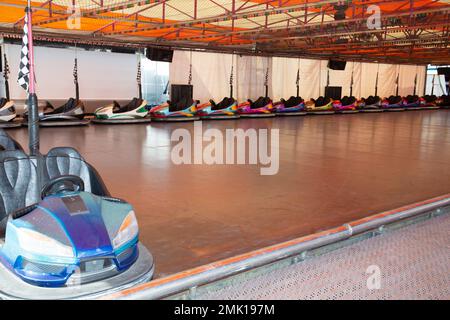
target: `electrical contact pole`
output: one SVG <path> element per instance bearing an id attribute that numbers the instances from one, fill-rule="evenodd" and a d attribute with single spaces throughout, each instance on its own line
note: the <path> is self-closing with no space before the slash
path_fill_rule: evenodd
<path id="1" fill-rule="evenodd" d="M 31 2 L 32 1 L 28 0 L 28 5 L 26 9 L 26 14 L 28 18 L 27 25 L 28 36 L 29 78 L 28 102 L 29 110 L 28 114 L 29 148 L 31 156 L 40 156 L 39 125 L 38 102 L 35 87 L 35 79 L 34 56 L 33 42 L 32 27 L 32 19 Z"/>

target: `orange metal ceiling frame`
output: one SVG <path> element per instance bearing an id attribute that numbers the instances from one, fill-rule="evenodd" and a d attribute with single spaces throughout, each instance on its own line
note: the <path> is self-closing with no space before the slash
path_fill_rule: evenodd
<path id="1" fill-rule="evenodd" d="M 267 55 L 319 58 L 338 58 L 350 60 L 396 62 L 394 63 L 450 64 L 450 1 L 420 0 L 385 1 L 381 0 L 340 1 L 334 0 L 115 0 L 34 0 L 32 4 L 34 15 L 33 23 L 36 37 L 41 40 L 98 45 L 116 45 L 136 47 L 155 46 Z M 20 37 L 26 0 L 0 0 L 0 35 L 7 37 Z M 377 8 L 380 13 L 378 20 L 376 13 Z"/>

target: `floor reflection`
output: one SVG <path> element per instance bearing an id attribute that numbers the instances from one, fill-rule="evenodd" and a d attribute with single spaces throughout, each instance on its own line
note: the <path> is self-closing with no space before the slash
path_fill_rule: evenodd
<path id="1" fill-rule="evenodd" d="M 157 265 L 156 276 L 160 276 L 182 270 L 320 230 L 326 229 L 366 215 L 447 193 L 450 189 L 450 112 L 443 110 L 395 113 L 319 116 L 203 122 L 203 129 L 217 128 L 224 132 L 228 128 L 280 129 L 280 170 L 276 176 L 260 176 L 258 166 L 212 165 L 175 165 L 170 161 L 171 143 L 170 138 L 174 129 L 187 128 L 193 134 L 193 123 L 182 123 L 112 126 L 94 125 L 84 128 L 46 128 L 41 130 L 41 144 L 43 152 L 56 145 L 72 146 L 78 149 L 100 172 L 113 195 L 128 200 L 135 206 L 140 223 L 141 239 L 154 253 Z M 26 146 L 26 129 L 8 131 Z"/>

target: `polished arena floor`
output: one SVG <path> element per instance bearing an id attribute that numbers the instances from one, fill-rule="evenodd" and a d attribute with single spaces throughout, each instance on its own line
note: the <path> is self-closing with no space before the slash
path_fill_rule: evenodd
<path id="1" fill-rule="evenodd" d="M 203 129 L 252 128 L 280 130 L 280 167 L 277 176 L 260 176 L 260 165 L 174 165 L 171 160 L 171 150 L 175 143 L 170 140 L 172 132 L 177 128 L 193 129 L 193 123 L 153 123 L 149 125 L 136 125 L 110 126 L 92 124 L 88 127 L 41 128 L 41 149 L 43 153 L 53 146 L 71 146 L 77 148 L 87 160 L 96 167 L 113 195 L 127 200 L 134 205 L 139 219 L 142 241 L 154 254 L 156 262 L 156 278 L 338 225 L 369 215 L 450 192 L 450 111 L 444 110 L 393 113 L 319 116 L 203 122 Z M 26 146 L 26 129 L 15 129 L 8 132 Z"/>

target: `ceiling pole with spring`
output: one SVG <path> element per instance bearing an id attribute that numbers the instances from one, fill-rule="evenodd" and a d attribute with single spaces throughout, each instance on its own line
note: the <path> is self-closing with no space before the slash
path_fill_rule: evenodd
<path id="1" fill-rule="evenodd" d="M 299 97 L 300 85 L 300 57 L 298 60 L 298 66 L 296 82 L 296 90 L 297 88 L 296 96 Z"/>
<path id="2" fill-rule="evenodd" d="M 142 85 L 141 76 L 142 78 L 141 71 L 141 65 L 140 56 L 138 55 L 137 71 L 136 82 L 137 80 L 138 91 L 138 95 L 139 99 L 142 99 Z"/>
<path id="3" fill-rule="evenodd" d="M 77 51 L 77 47 L 75 43 L 75 53 L 74 64 L 73 73 L 75 89 L 75 96 L 77 101 L 79 101 L 80 97 L 79 89 L 78 76 L 78 64 Z"/>
<path id="4" fill-rule="evenodd" d="M 5 82 L 5 95 L 7 100 L 9 101 L 10 99 L 9 80 L 9 75 L 10 71 L 6 53 L 6 51 L 4 51 L 4 72 L 3 74 Z"/>
<path id="5" fill-rule="evenodd" d="M 233 88 L 234 76 L 234 56 L 232 53 L 231 61 L 232 59 L 231 67 L 230 80 L 229 85 L 230 83 L 230 98 L 233 98 L 233 92 L 234 86 Z"/>
<path id="6" fill-rule="evenodd" d="M 32 18 L 31 1 L 29 0 L 27 2 L 27 8 L 25 9 L 27 17 L 26 21 L 26 25 L 28 46 L 29 76 L 28 87 L 28 103 L 29 109 L 28 118 L 29 144 L 30 156 L 40 156 L 39 123 L 38 104 L 35 86 L 34 50 L 33 46 L 32 23 Z"/>
<path id="7" fill-rule="evenodd" d="M 375 97 L 379 96 L 378 95 L 378 89 L 379 73 L 379 64 L 378 62 L 377 69 L 376 79 L 375 86 Z"/>

